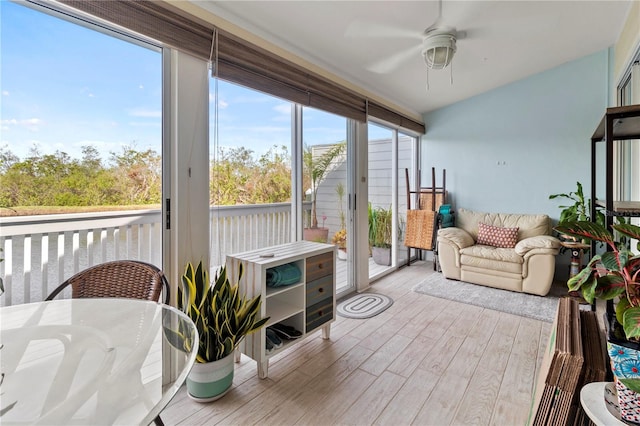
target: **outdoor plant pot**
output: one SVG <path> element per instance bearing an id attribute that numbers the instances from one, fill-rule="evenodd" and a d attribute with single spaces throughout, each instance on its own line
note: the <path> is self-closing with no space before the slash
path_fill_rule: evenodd
<path id="1" fill-rule="evenodd" d="M 387 266 L 391 266 L 391 248 L 373 247 L 372 250 L 372 256 L 375 263 L 379 265 Z"/>
<path id="2" fill-rule="evenodd" d="M 234 354 L 232 353 L 219 360 L 205 363 L 195 363 L 186 380 L 188 394 L 190 398 L 198 402 L 209 402 L 214 401 L 222 397 L 231 389 L 234 373 Z"/>
<path id="3" fill-rule="evenodd" d="M 628 379 L 640 380 L 640 344 L 625 339 L 622 327 L 615 318 L 615 314 L 607 317 L 607 348 L 611 363 L 611 368 L 614 375 L 614 379 L 616 388 L 621 419 L 636 424 L 640 423 L 640 394 L 628 388 L 624 382 Z"/>
<path id="4" fill-rule="evenodd" d="M 346 249 L 340 248 L 337 251 L 337 256 L 339 260 L 347 260 L 347 254 Z"/>
<path id="5" fill-rule="evenodd" d="M 324 243 L 327 243 L 329 230 L 328 228 L 304 228 L 303 232 L 304 240 L 308 241 Z"/>

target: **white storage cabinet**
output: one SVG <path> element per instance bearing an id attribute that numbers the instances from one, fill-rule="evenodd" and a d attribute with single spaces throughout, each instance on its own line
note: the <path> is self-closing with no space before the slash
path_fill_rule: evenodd
<path id="1" fill-rule="evenodd" d="M 323 339 L 329 339 L 331 323 L 335 320 L 335 268 L 336 246 L 327 244 L 305 241 L 296 242 L 226 256 L 227 273 L 232 282 L 237 282 L 241 264 L 243 269 L 243 275 L 239 282 L 241 292 L 250 297 L 261 295 L 262 304 L 260 312 L 261 318 L 270 317 L 266 326 L 281 323 L 291 326 L 302 332 L 302 336 L 294 340 L 283 340 L 283 347 L 266 354 L 266 327 L 244 338 L 240 345 L 240 351 L 257 362 L 258 376 L 263 379 L 268 376 L 268 359 L 283 350 L 301 341 L 311 333 L 322 329 Z M 292 262 L 300 268 L 301 276 L 299 283 L 275 288 L 266 286 L 267 269 Z"/>

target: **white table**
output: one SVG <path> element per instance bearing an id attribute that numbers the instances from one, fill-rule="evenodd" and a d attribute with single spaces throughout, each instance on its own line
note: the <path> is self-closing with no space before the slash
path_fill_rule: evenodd
<path id="1" fill-rule="evenodd" d="M 56 300 L 0 308 L 0 371 L 5 375 L 1 388 L 0 410 L 5 410 L 1 424 L 150 424 L 173 397 L 186 378 L 195 360 L 198 342 L 197 332 L 192 321 L 177 309 L 150 301 L 103 298 L 89 299 Z M 184 340 L 173 333 L 179 326 Z M 170 378 L 166 371 L 172 371 Z"/>
<path id="2" fill-rule="evenodd" d="M 618 425 L 625 426 L 628 425 L 620 420 L 620 416 L 613 406 L 605 402 L 605 388 L 614 384 L 609 382 L 593 382 L 586 385 L 580 390 L 580 399 L 581 405 L 587 415 L 596 426 L 616 426 Z M 611 400 L 616 399 L 612 396 L 609 396 Z"/>

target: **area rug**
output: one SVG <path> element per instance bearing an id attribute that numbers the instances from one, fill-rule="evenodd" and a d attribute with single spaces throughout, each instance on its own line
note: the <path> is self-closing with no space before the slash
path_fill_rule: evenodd
<path id="1" fill-rule="evenodd" d="M 485 308 L 531 318 L 547 322 L 553 322 L 555 317 L 559 298 L 567 294 L 566 284 L 554 283 L 548 295 L 544 297 L 540 296 L 500 289 L 453 280 L 446 279 L 441 273 L 434 273 L 412 288 L 413 291 L 418 293 L 478 306 Z"/>
<path id="2" fill-rule="evenodd" d="M 352 297 L 338 304 L 337 309 L 337 314 L 343 317 L 361 319 L 370 318 L 384 311 L 393 304 L 393 300 L 389 297 L 385 295 L 373 293 L 363 293 Z"/>

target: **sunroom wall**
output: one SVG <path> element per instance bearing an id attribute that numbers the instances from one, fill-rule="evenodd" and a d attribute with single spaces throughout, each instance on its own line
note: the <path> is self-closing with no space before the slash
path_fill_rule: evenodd
<path id="1" fill-rule="evenodd" d="M 593 54 L 425 115 L 427 134 L 422 137 L 420 167 L 423 172 L 433 167 L 447 170 L 447 186 L 454 209 L 462 207 L 480 211 L 514 213 L 543 213 L 555 220 L 559 219 L 561 201 L 548 199 L 549 194 L 575 192 L 577 180 L 584 185 L 585 194 L 590 194 L 590 138 L 608 104 L 609 92 L 608 87 L 609 51 L 603 50 Z"/>

